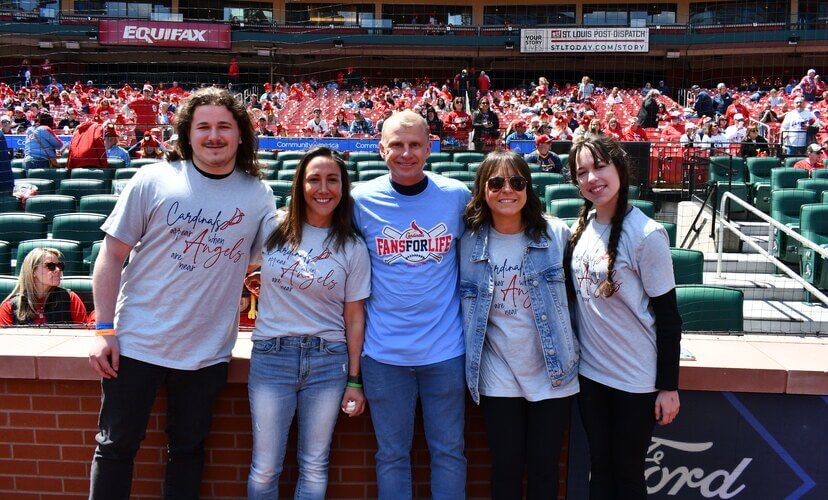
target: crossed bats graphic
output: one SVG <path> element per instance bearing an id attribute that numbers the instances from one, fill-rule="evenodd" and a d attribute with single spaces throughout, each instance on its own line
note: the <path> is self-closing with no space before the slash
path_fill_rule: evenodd
<path id="1" fill-rule="evenodd" d="M 419 231 L 424 234 L 429 238 L 433 238 L 441 235 L 447 232 L 447 226 L 442 222 L 430 230 L 421 229 L 414 220 L 412 222 L 411 228 Z M 405 234 L 391 227 L 385 227 L 381 233 L 388 238 L 399 239 Z M 385 263 L 390 264 L 403 257 L 402 254 L 396 254 L 384 260 Z M 438 263 L 442 261 L 442 256 L 432 252 L 430 252 L 426 257 L 426 259 L 430 258 L 434 259 Z"/>

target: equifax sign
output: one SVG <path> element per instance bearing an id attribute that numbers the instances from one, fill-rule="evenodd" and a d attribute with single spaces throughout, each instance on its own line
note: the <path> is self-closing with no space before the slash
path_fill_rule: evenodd
<path id="1" fill-rule="evenodd" d="M 101 20 L 99 24 L 99 43 L 106 45 L 124 45 L 150 47 L 175 47 L 225 49 L 231 49 L 231 34 L 229 26 L 223 24 L 189 23 L 185 24 L 181 23 L 123 20 Z"/>

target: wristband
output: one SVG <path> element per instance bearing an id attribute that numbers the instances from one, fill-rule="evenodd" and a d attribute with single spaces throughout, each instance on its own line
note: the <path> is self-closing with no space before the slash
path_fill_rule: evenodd
<path id="1" fill-rule="evenodd" d="M 358 384 L 361 386 L 363 381 L 361 373 L 354 376 L 349 375 L 346 382 Z"/>
<path id="2" fill-rule="evenodd" d="M 110 329 L 114 328 L 114 323 L 110 322 L 106 323 L 97 322 L 99 323 L 96 323 L 96 329 L 101 330 L 106 329 Z"/>
<path id="3" fill-rule="evenodd" d="M 363 384 L 349 381 L 346 385 L 347 387 L 354 388 L 362 389 L 363 388 Z"/>
<path id="4" fill-rule="evenodd" d="M 112 328 L 107 328 L 109 329 L 97 329 L 95 333 L 96 336 L 114 336 L 116 335 L 116 331 Z"/>

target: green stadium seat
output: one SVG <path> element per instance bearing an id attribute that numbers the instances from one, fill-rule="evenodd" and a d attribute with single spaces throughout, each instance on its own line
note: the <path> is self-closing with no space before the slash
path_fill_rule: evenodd
<path id="1" fill-rule="evenodd" d="M 655 218 L 655 206 L 652 201 L 636 199 L 631 199 L 627 201 L 629 204 L 638 208 L 648 217 L 652 219 Z"/>
<path id="2" fill-rule="evenodd" d="M 278 170 L 268 169 L 261 169 L 260 172 L 264 180 L 276 180 L 277 178 Z"/>
<path id="3" fill-rule="evenodd" d="M 84 250 L 85 258 L 87 258 L 92 245 L 96 241 L 104 239 L 104 233 L 100 228 L 103 223 L 106 219 L 106 216 L 100 214 L 79 212 L 70 214 L 61 214 L 54 217 L 52 227 L 52 234 L 54 238 L 76 240 L 80 242 Z"/>
<path id="4" fill-rule="evenodd" d="M 390 172 L 387 170 L 360 170 L 358 173 L 358 181 L 363 182 L 388 174 Z"/>
<path id="5" fill-rule="evenodd" d="M 4 300 L 14 289 L 18 282 L 17 278 L 13 276 L 0 276 L 0 300 Z"/>
<path id="6" fill-rule="evenodd" d="M 531 181 L 534 187 L 536 185 L 536 192 L 539 197 L 545 197 L 546 186 L 557 185 L 562 185 L 565 181 L 563 175 L 550 172 L 538 172 L 534 173 L 531 173 Z"/>
<path id="7" fill-rule="evenodd" d="M 73 196 L 77 199 L 87 195 L 98 194 L 106 194 L 111 191 L 106 181 L 98 179 L 67 179 L 62 182 L 57 194 Z"/>
<path id="8" fill-rule="evenodd" d="M 305 155 L 306 151 L 283 151 L 276 154 L 276 159 L 283 161 L 295 160 L 299 160 Z"/>
<path id="9" fill-rule="evenodd" d="M 440 175 L 465 182 L 474 182 L 476 173 L 463 170 L 458 171 L 445 171 Z"/>
<path id="10" fill-rule="evenodd" d="M 568 162 L 569 156 L 569 154 L 565 153 L 563 154 L 559 154 L 559 156 L 561 160 L 563 166 L 566 167 Z"/>
<path id="11" fill-rule="evenodd" d="M 771 191 L 786 188 L 795 188 L 797 180 L 803 178 L 807 178 L 808 174 L 806 170 L 792 168 L 781 167 L 775 168 L 771 171 Z"/>
<path id="12" fill-rule="evenodd" d="M 100 250 L 102 245 L 102 241 L 96 241 L 92 245 L 88 261 L 88 272 L 89 276 L 92 276 L 94 269 L 95 263 L 100 253 Z"/>
<path id="13" fill-rule="evenodd" d="M 562 219 L 571 218 L 577 218 L 584 203 L 582 199 L 573 199 L 552 199 L 547 204 L 547 212 L 550 214 Z"/>
<path id="14" fill-rule="evenodd" d="M 725 287 L 705 285 L 677 285 L 676 292 L 678 307 L 683 323 L 683 331 L 705 331 L 742 332 L 744 328 L 743 309 L 744 295 L 741 290 Z"/>
<path id="15" fill-rule="evenodd" d="M 11 270 L 11 246 L 9 242 L 0 240 L 0 275 L 10 275 L 12 271 Z M 1 302 L 6 296 L 2 296 L 0 299 Z"/>
<path id="16" fill-rule="evenodd" d="M 431 163 L 431 172 L 439 174 L 450 171 L 467 171 L 467 166 L 464 164 L 456 162 L 437 162 L 435 163 Z"/>
<path id="17" fill-rule="evenodd" d="M 350 169 L 346 172 L 348 172 L 348 178 L 351 183 L 358 181 L 358 172 L 355 170 L 350 170 Z"/>
<path id="18" fill-rule="evenodd" d="M 428 160 L 429 163 L 445 162 L 452 161 L 452 153 L 444 152 L 434 152 L 429 155 Z"/>
<path id="19" fill-rule="evenodd" d="M 729 191 L 742 200 L 749 201 L 749 191 L 745 175 L 745 162 L 743 158 L 734 156 L 715 156 L 710 158 L 709 167 L 709 182 L 717 184 L 718 189 L 714 208 L 719 209 L 722 196 L 725 192 Z M 730 212 L 743 212 L 746 210 L 740 205 L 731 202 L 730 207 Z"/>
<path id="20" fill-rule="evenodd" d="M 771 177 L 771 173 L 775 168 L 779 168 L 781 164 L 780 160 L 775 157 L 754 157 L 746 159 L 749 176 L 749 180 L 751 203 L 758 209 L 768 214 L 770 210 Z"/>
<path id="21" fill-rule="evenodd" d="M 107 158 L 107 169 L 117 169 L 126 167 L 126 164 L 124 160 L 117 158 Z M 146 161 L 149 163 L 155 163 L 165 161 L 161 159 L 136 159 L 130 161 L 130 166 L 137 161 Z"/>
<path id="22" fill-rule="evenodd" d="M 802 205 L 800 213 L 800 231 L 802 236 L 823 248 L 828 248 L 828 204 L 822 203 Z M 812 249 L 807 247 L 803 247 L 800 256 L 800 273 L 804 279 L 818 288 L 823 290 L 828 289 L 828 261 Z M 823 196 L 828 195 L 828 191 L 824 191 Z"/>
<path id="23" fill-rule="evenodd" d="M 11 160 L 11 167 L 14 168 L 18 168 L 23 169 L 24 167 L 24 159 L 22 158 L 14 158 L 12 159 Z"/>
<path id="24" fill-rule="evenodd" d="M 828 168 L 824 168 L 822 169 L 818 169 L 811 171 L 811 178 L 816 179 L 828 179 Z"/>
<path id="25" fill-rule="evenodd" d="M 356 171 L 360 172 L 368 170 L 388 170 L 387 164 L 383 161 L 375 160 L 369 160 L 365 161 L 360 161 L 356 163 Z"/>
<path id="26" fill-rule="evenodd" d="M 783 167 L 788 168 L 793 168 L 794 164 L 801 160 L 806 159 L 805 157 L 789 157 L 785 159 L 783 163 Z"/>
<path id="27" fill-rule="evenodd" d="M 256 154 L 258 160 L 275 160 L 276 158 L 276 153 L 272 151 L 264 150 L 258 150 Z"/>
<path id="28" fill-rule="evenodd" d="M 15 180 L 18 179 L 22 179 L 26 177 L 26 172 L 23 168 L 15 168 L 10 169 L 12 170 L 13 177 Z"/>
<path id="29" fill-rule="evenodd" d="M 664 228 L 668 235 L 669 243 L 671 247 L 675 247 L 677 238 L 677 225 L 674 223 L 666 221 L 657 220 Z"/>
<path id="30" fill-rule="evenodd" d="M 97 179 L 107 181 L 111 181 L 118 170 L 112 169 L 101 169 L 77 168 L 70 171 L 70 179 Z"/>
<path id="31" fill-rule="evenodd" d="M 28 178 L 15 181 L 15 185 L 27 183 L 38 187 L 37 194 L 55 194 L 55 181 L 50 179 L 34 178 Z"/>
<path id="32" fill-rule="evenodd" d="M 473 162 L 475 163 L 470 163 L 466 165 L 468 171 L 473 172 L 477 172 L 478 169 L 482 162 Z"/>
<path id="33" fill-rule="evenodd" d="M 27 198 L 25 210 L 28 213 L 44 214 L 47 218 L 50 223 L 54 216 L 63 213 L 72 213 L 76 211 L 77 202 L 74 197 L 65 195 L 41 195 L 39 194 L 28 199 Z"/>
<path id="34" fill-rule="evenodd" d="M 90 195 L 84 196 L 80 199 L 78 211 L 82 212 L 91 213 L 96 213 L 107 216 L 112 212 L 118 199 L 118 195 L 106 194 L 101 194 L 99 195 Z"/>
<path id="35" fill-rule="evenodd" d="M 14 247 L 22 241 L 33 239 L 47 238 L 47 219 L 45 215 L 29 213 L 0 213 L 0 234 L 4 240 Z"/>
<path id="36" fill-rule="evenodd" d="M 546 185 L 544 193 L 544 202 L 548 205 L 549 201 L 557 199 L 577 199 L 582 202 L 579 188 L 571 184 L 554 184 L 552 185 Z"/>
<path id="37" fill-rule="evenodd" d="M 146 165 L 149 165 L 165 161 L 160 159 L 146 158 L 140 158 L 136 159 L 131 159 L 129 168 L 140 168 Z M 109 167 L 114 168 L 112 164 L 113 159 L 109 159 Z M 118 168 L 125 168 L 124 163 Z"/>
<path id="38" fill-rule="evenodd" d="M 265 181 L 271 188 L 273 192 L 274 196 L 279 196 L 283 198 L 283 199 L 291 195 L 292 191 L 293 183 L 292 181 L 278 180 Z"/>
<path id="39" fill-rule="evenodd" d="M 817 202 L 818 198 L 816 193 L 810 190 L 791 188 L 777 189 L 772 192 L 770 217 L 796 231 L 799 231 L 801 205 Z M 785 262 L 791 263 L 799 261 L 800 244 L 795 240 L 790 238 L 784 233 L 776 228 L 774 228 L 773 256 Z"/>
<path id="40" fill-rule="evenodd" d="M 139 168 L 128 167 L 130 168 L 125 168 L 119 169 L 115 171 L 113 180 L 127 180 L 133 177 L 137 172 Z"/>
<path id="41" fill-rule="evenodd" d="M 671 254 L 675 281 L 676 285 L 703 284 L 704 253 L 700 251 L 690 249 L 670 248 Z"/>
<path id="42" fill-rule="evenodd" d="M 296 171 L 295 169 L 285 169 L 277 171 L 277 180 L 282 180 L 293 181 Z"/>
<path id="43" fill-rule="evenodd" d="M 19 199 L 13 196 L 9 195 L 0 195 L 0 213 L 11 212 L 20 212 L 22 209 L 22 205 Z"/>
<path id="44" fill-rule="evenodd" d="M 56 159 L 57 164 L 57 168 L 63 169 L 67 168 L 68 162 L 68 157 L 65 157 L 61 156 Z"/>
<path id="45" fill-rule="evenodd" d="M 821 198 L 821 202 L 824 203 L 828 203 L 828 192 L 823 192 Z"/>
<path id="46" fill-rule="evenodd" d="M 819 200 L 823 192 L 828 191 L 828 178 L 819 179 L 807 178 L 797 179 L 797 188 L 810 190 L 816 192 Z"/>
<path id="47" fill-rule="evenodd" d="M 92 278 L 91 276 L 79 276 L 63 275 L 60 286 L 77 294 L 84 304 L 88 314 L 94 310 Z"/>
<path id="48" fill-rule="evenodd" d="M 63 255 L 63 259 L 65 266 L 64 275 L 79 274 L 83 272 L 83 254 L 81 245 L 77 240 L 55 239 L 33 239 L 23 241 L 17 246 L 16 258 L 15 275 L 19 275 L 21 266 L 26 256 L 33 250 L 37 248 L 53 248 L 59 250 Z"/>
<path id="49" fill-rule="evenodd" d="M 531 174 L 539 173 L 543 171 L 541 166 L 537 164 L 528 164 L 529 169 Z"/>
<path id="50" fill-rule="evenodd" d="M 348 160 L 352 162 L 371 161 L 382 161 L 381 155 L 377 152 L 361 151 L 351 152 L 348 157 Z"/>
<path id="51" fill-rule="evenodd" d="M 297 159 L 293 159 L 281 160 L 280 170 L 295 170 L 298 166 L 301 160 L 298 157 Z"/>
<path id="52" fill-rule="evenodd" d="M 70 177 L 70 171 L 64 168 L 36 168 L 26 171 L 26 177 L 53 180 L 57 189 L 62 181 Z"/>
<path id="53" fill-rule="evenodd" d="M 278 160 L 272 159 L 261 159 L 261 157 L 258 161 L 260 168 L 265 169 L 275 170 L 277 171 L 281 169 L 282 162 Z"/>
<path id="54" fill-rule="evenodd" d="M 628 188 L 628 198 L 629 200 L 638 199 L 640 198 L 640 194 L 641 190 L 639 186 L 635 185 L 630 185 Z"/>
<path id="55" fill-rule="evenodd" d="M 478 162 L 482 162 L 486 156 L 484 153 L 470 152 L 459 152 L 453 154 L 452 161 L 466 165 L 466 164 Z"/>
<path id="56" fill-rule="evenodd" d="M 277 209 L 282 208 L 284 205 L 284 201 L 283 197 L 279 196 L 274 196 L 274 203 Z"/>

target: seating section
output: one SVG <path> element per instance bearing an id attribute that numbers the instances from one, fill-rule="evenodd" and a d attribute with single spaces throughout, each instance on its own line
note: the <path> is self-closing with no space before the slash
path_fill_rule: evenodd
<path id="1" fill-rule="evenodd" d="M 800 229 L 801 235 L 824 249 L 828 249 L 828 205 L 823 201 L 822 203 L 806 204 L 802 205 L 800 213 Z M 803 247 L 800 257 L 800 271 L 803 278 L 820 289 L 828 289 L 828 259 L 824 258 L 811 248 Z"/>
<path id="2" fill-rule="evenodd" d="M 800 230 L 800 209 L 804 204 L 815 203 L 818 198 L 814 191 L 804 189 L 787 188 L 772 190 L 771 205 L 771 217 L 781 223 L 796 231 Z M 773 256 L 785 262 L 794 263 L 799 261 L 799 253 L 801 245 L 795 240 L 789 237 L 783 232 L 778 229 L 774 228 Z"/>
<path id="3" fill-rule="evenodd" d="M 732 288 L 697 284 L 695 285 L 677 285 L 676 292 L 678 307 L 683 323 L 683 329 L 694 331 L 740 332 L 744 330 L 744 315 L 743 311 L 744 291 Z"/>

